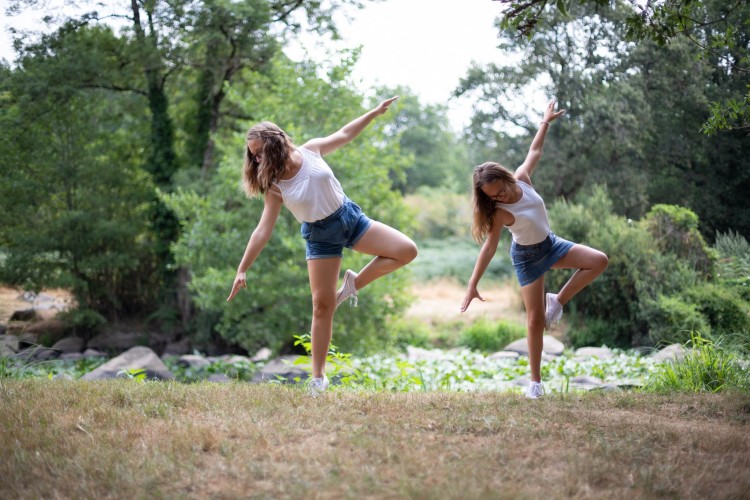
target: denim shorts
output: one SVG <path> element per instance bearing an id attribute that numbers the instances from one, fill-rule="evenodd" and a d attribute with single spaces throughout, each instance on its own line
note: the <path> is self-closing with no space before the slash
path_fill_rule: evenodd
<path id="1" fill-rule="evenodd" d="M 512 242 L 510 252 L 515 272 L 521 286 L 525 286 L 534 282 L 553 266 L 559 260 L 567 254 L 570 249 L 574 246 L 574 243 L 558 237 L 551 232 L 546 239 L 539 243 L 531 245 L 522 245 Z"/>
<path id="2" fill-rule="evenodd" d="M 343 256 L 343 247 L 352 248 L 361 238 L 369 228 L 372 222 L 362 211 L 356 203 L 345 197 L 342 205 L 332 214 L 323 219 L 313 222 L 303 222 L 301 229 L 302 236 L 306 241 L 306 259 L 334 258 Z"/>

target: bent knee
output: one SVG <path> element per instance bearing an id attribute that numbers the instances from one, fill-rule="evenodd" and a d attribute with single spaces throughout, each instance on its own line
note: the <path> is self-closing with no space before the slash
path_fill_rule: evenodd
<path id="1" fill-rule="evenodd" d="M 402 256 L 400 260 L 404 260 L 404 263 L 409 263 L 415 259 L 418 255 L 418 250 L 417 246 L 413 241 L 409 240 L 409 242 L 404 248 L 402 252 L 401 251 Z"/>
<path id="2" fill-rule="evenodd" d="M 609 261 L 607 255 L 602 252 L 599 252 L 595 260 L 594 265 L 594 269 L 602 273 L 608 266 Z"/>

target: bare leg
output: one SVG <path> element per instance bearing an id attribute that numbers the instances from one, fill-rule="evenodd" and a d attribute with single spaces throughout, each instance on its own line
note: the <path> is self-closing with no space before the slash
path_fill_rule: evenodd
<path id="1" fill-rule="evenodd" d="M 576 244 L 569 251 L 565 256 L 551 267 L 555 269 L 577 269 L 576 271 L 562 288 L 557 295 L 557 300 L 563 305 L 570 301 L 574 296 L 589 284 L 606 269 L 608 262 L 608 257 L 604 253 L 584 245 Z"/>
<path id="2" fill-rule="evenodd" d="M 396 270 L 412 261 L 417 255 L 417 248 L 415 243 L 409 238 L 397 230 L 379 222 L 374 221 L 359 241 L 353 247 L 354 251 L 377 256 L 360 271 L 355 281 L 356 288 L 360 289 L 377 279 Z"/>
<path id="3" fill-rule="evenodd" d="M 325 363 L 331 340 L 332 333 L 333 317 L 336 307 L 336 287 L 342 258 L 308 259 L 307 261 L 313 308 L 311 333 L 312 351 L 312 371 L 313 377 L 318 378 L 323 376 L 325 369 Z"/>
<path id="4" fill-rule="evenodd" d="M 541 377 L 540 366 L 543 347 L 543 333 L 545 325 L 544 284 L 544 275 L 531 284 L 521 287 L 521 292 L 527 315 L 527 340 L 529 351 L 529 362 L 531 373 L 532 382 L 541 382 Z"/>

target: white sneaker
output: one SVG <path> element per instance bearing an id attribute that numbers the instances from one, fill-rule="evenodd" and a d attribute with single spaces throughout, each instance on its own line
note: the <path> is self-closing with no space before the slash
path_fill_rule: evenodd
<path id="1" fill-rule="evenodd" d="M 527 389 L 525 394 L 526 398 L 533 399 L 538 399 L 544 395 L 544 389 L 541 382 L 531 382 Z"/>
<path id="2" fill-rule="evenodd" d="M 311 397 L 317 397 L 321 395 L 328 387 L 329 383 L 326 375 L 320 378 L 311 378 L 308 385 L 308 391 Z"/>
<path id="3" fill-rule="evenodd" d="M 337 292 L 336 301 L 336 309 L 348 298 L 352 299 L 350 301 L 352 306 L 356 307 L 358 302 L 357 290 L 355 284 L 355 280 L 358 275 L 351 270 L 347 270 L 345 273 L 342 286 Z"/>
<path id="4" fill-rule="evenodd" d="M 553 325 L 560 321 L 563 313 L 563 306 L 558 302 L 556 294 L 548 293 L 546 295 L 545 329 L 549 330 Z"/>

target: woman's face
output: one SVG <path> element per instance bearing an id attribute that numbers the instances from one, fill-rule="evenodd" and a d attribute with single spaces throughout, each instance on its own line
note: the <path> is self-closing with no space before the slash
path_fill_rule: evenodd
<path id="1" fill-rule="evenodd" d="M 481 190 L 492 200 L 502 203 L 508 203 L 513 196 L 513 189 L 508 183 L 502 180 L 497 180 L 485 184 L 481 186 Z"/>
<path id="2" fill-rule="evenodd" d="M 252 139 L 247 142 L 247 145 L 251 159 L 258 163 L 261 163 L 263 159 L 262 152 L 262 147 L 263 145 L 261 140 L 257 139 Z"/>

